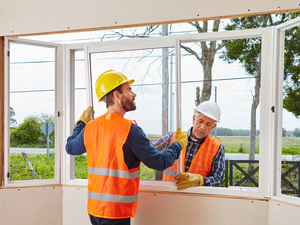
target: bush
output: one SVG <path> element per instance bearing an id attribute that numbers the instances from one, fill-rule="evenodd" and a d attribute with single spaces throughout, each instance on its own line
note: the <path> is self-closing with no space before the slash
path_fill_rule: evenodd
<path id="1" fill-rule="evenodd" d="M 11 130 L 10 139 L 10 143 L 11 147 L 25 147 L 23 146 L 32 147 L 37 147 L 37 145 L 40 147 L 46 147 L 47 142 L 47 138 L 40 128 L 47 119 L 52 123 L 53 126 L 54 122 L 54 117 L 51 115 L 41 114 L 40 116 L 36 116 L 32 115 L 25 118 L 23 122 L 15 129 Z M 54 131 L 49 135 L 50 141 L 50 147 L 54 147 Z"/>

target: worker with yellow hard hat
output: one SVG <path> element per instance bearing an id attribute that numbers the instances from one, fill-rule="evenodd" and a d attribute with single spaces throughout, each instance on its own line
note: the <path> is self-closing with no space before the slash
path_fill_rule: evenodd
<path id="1" fill-rule="evenodd" d="M 225 151 L 224 147 L 221 143 L 221 141 L 209 135 L 212 130 L 217 126 L 217 122 L 220 122 L 221 112 L 217 103 L 210 101 L 205 101 L 200 103 L 194 111 L 193 120 L 193 126 L 187 131 L 188 141 L 187 147 L 182 149 L 182 172 L 177 175 L 177 159 L 173 165 L 163 172 L 163 180 L 171 181 L 175 181 L 176 186 L 180 190 L 190 187 L 201 186 L 205 185 L 208 186 L 222 186 L 222 183 L 225 170 Z M 168 146 L 173 143 L 175 139 L 175 133 L 171 133 L 152 143 L 155 148 L 161 151 L 165 150 L 163 146 Z"/>
<path id="2" fill-rule="evenodd" d="M 160 152 L 153 147 L 143 131 L 137 124 L 130 120 L 124 118 L 125 113 L 136 109 L 135 100 L 136 95 L 132 90 L 130 85 L 135 81 L 130 80 L 123 74 L 114 70 L 108 70 L 100 75 L 95 84 L 95 89 L 99 102 L 106 102 L 107 112 L 103 115 L 91 121 L 92 108 L 88 107 L 82 114 L 78 121 L 71 136 L 67 139 L 66 150 L 68 154 L 77 155 L 87 152 L 88 170 L 88 212 L 92 224 L 122 224 L 126 225 L 130 224 L 130 218 L 135 216 L 136 211 L 139 187 L 140 171 L 140 162 L 155 170 L 163 170 L 173 165 L 174 161 L 179 157 L 181 150 L 185 148 L 187 144 L 187 135 L 178 128 L 174 138 L 174 142 L 164 151 Z"/>

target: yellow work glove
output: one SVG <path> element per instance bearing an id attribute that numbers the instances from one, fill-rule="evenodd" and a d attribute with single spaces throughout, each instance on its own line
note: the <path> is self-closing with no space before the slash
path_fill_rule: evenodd
<path id="1" fill-rule="evenodd" d="M 90 105 L 82 114 L 78 121 L 77 120 L 76 124 L 80 123 L 78 122 L 81 121 L 85 123 L 86 125 L 91 119 L 92 121 L 92 108 Z"/>
<path id="2" fill-rule="evenodd" d="M 182 149 L 186 148 L 188 141 L 187 134 L 183 132 L 181 132 L 181 128 L 179 127 L 178 126 L 175 136 L 175 140 L 173 141 L 180 143 L 182 147 Z"/>
<path id="3" fill-rule="evenodd" d="M 176 185 L 178 190 L 181 190 L 190 187 L 198 186 L 202 186 L 204 184 L 204 180 L 202 176 L 200 174 L 184 173 L 180 173 L 175 176 L 175 185 Z"/>

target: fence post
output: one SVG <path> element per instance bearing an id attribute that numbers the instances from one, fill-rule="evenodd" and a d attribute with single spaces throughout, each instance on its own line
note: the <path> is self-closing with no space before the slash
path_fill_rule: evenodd
<path id="1" fill-rule="evenodd" d="M 34 169 L 31 164 L 25 152 L 22 152 L 22 155 L 28 167 L 35 179 L 38 179 L 38 177 L 34 170 Z"/>

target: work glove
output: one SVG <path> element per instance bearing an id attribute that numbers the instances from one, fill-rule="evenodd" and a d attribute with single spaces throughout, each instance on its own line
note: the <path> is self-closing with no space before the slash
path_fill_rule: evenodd
<path id="1" fill-rule="evenodd" d="M 202 186 L 204 184 L 204 180 L 202 176 L 200 174 L 186 173 L 180 173 L 175 176 L 175 185 L 176 185 L 178 190 L 181 190 L 190 187 L 198 186 Z"/>
<path id="2" fill-rule="evenodd" d="M 182 149 L 186 148 L 188 141 L 187 134 L 183 132 L 181 132 L 181 128 L 179 127 L 178 126 L 175 136 L 175 140 L 173 141 L 180 143 L 182 147 Z"/>
<path id="3" fill-rule="evenodd" d="M 79 119 L 76 123 L 77 124 L 81 121 L 85 123 L 86 125 L 91 119 L 92 121 L 92 112 L 93 114 L 92 108 L 90 105 L 82 114 Z"/>

